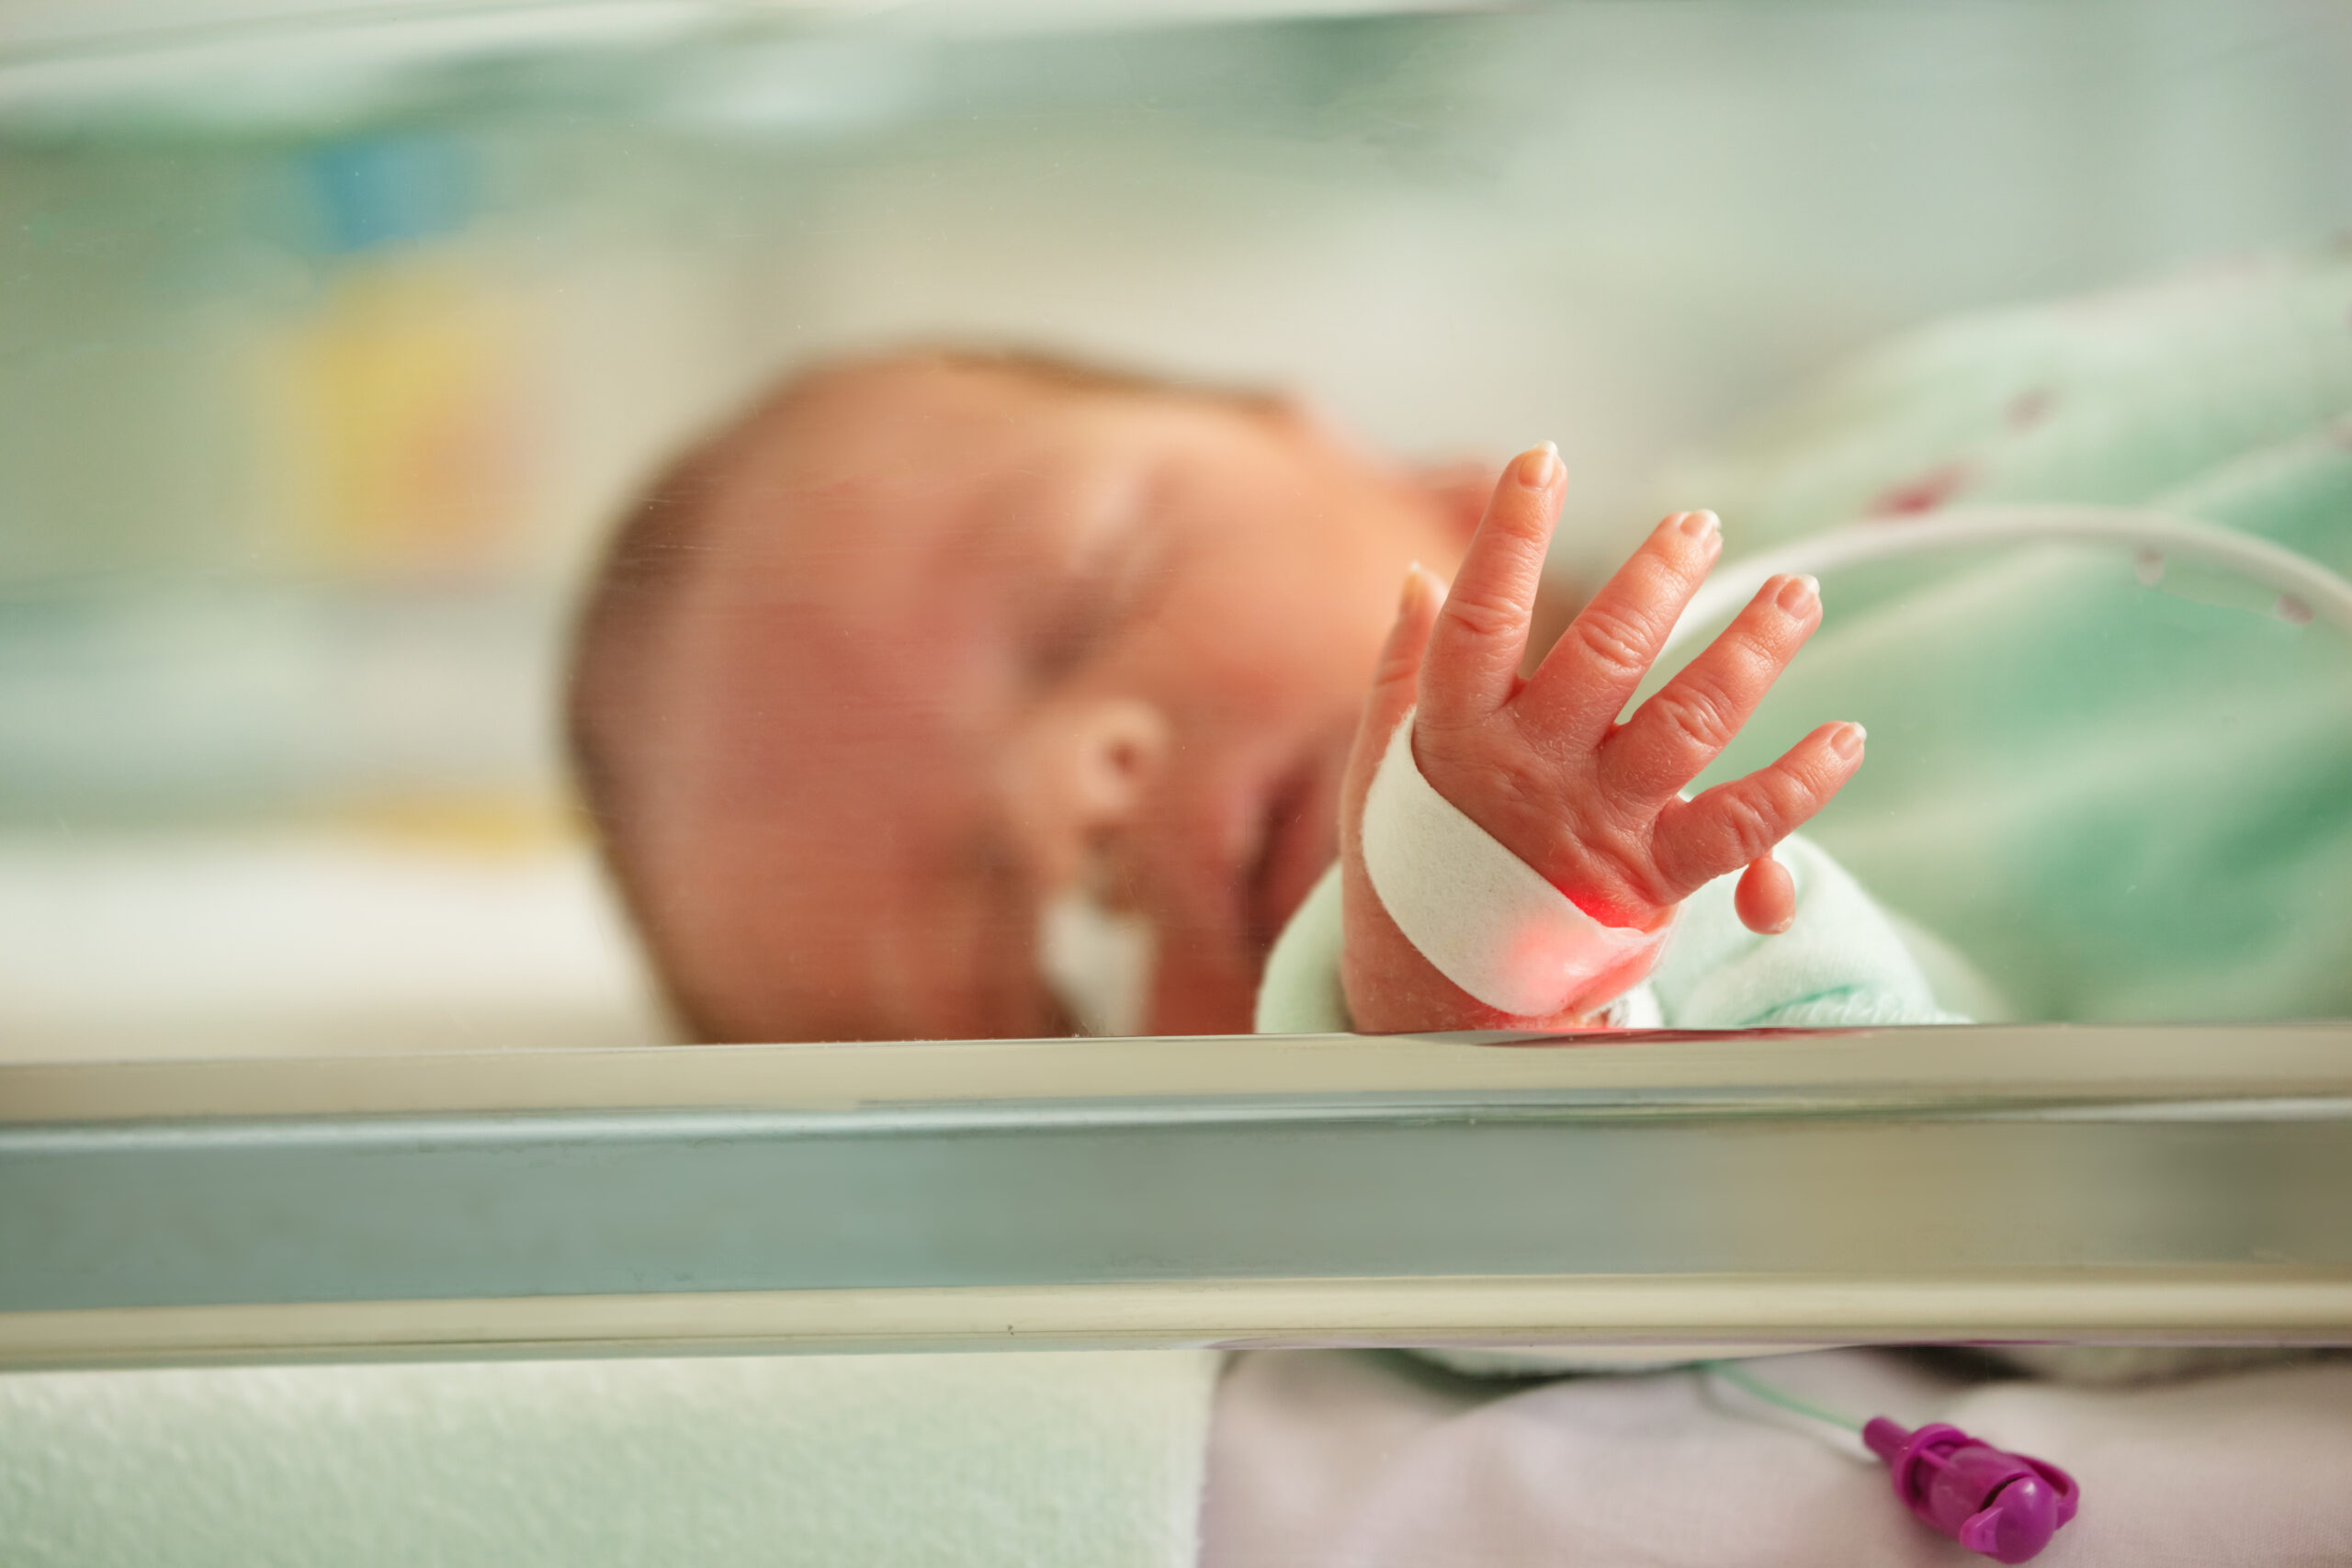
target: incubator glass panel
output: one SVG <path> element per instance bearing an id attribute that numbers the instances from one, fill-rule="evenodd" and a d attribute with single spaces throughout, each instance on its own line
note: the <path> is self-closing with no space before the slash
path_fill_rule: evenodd
<path id="1" fill-rule="evenodd" d="M 2249 6 L 1565 5 L 1516 12 L 1161 5 L 1120 17 L 1049 6 L 267 8 L 11 7 L 0 69 L 0 1050 L 12 1059 L 321 1054 L 759 1040 L 1246 1032 L 1269 950 L 1341 849 L 1351 740 L 1408 561 L 1449 576 L 1511 455 L 1553 440 L 1566 471 L 1528 662 L 1667 513 L 1720 513 L 1724 578 L 1778 549 L 1821 580 L 1821 632 L 1700 787 L 1759 766 L 1830 722 L 1866 727 L 1868 763 L 1806 830 L 1887 917 L 1935 994 L 1887 1017 L 2238 1021 L 2341 1013 L 2347 858 L 2343 638 L 2324 572 L 2346 567 L 2338 420 L 2351 408 L 2352 24 L 2330 6 Z M 1915 558 L 1808 565 L 1809 539 L 1989 518 L 2007 538 Z M 2292 552 L 2251 562 L 2161 527 L 2184 521 Z M 1625 886 L 1670 902 L 1662 859 Z M 1668 997 L 1660 1022 L 1730 1020 Z"/>
<path id="2" fill-rule="evenodd" d="M 2022 1561 L 2064 1529 L 2053 1562 L 2352 1561 L 2352 10 L 2317 1 L 1566 0 L 1505 10 L 1348 0 L 0 0 L 0 1558 L 18 1562 L 1117 1563 L 1159 1568 Z"/>

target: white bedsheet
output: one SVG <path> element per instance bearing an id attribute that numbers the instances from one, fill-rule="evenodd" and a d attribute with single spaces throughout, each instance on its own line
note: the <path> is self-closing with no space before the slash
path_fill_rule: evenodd
<path id="1" fill-rule="evenodd" d="M 1469 1381 L 1396 1354 L 1257 1351 L 1233 1359 L 1219 1392 L 1204 1506 L 1203 1568 L 1845 1568 L 1987 1563 L 1917 1524 L 1894 1499 L 1879 1467 L 1714 1382 L 1686 1371 L 1518 1383 Z M 1911 1424 L 1936 1418 L 2070 1469 L 2084 1487 L 2081 1513 L 2035 1562 L 2041 1568 L 2352 1564 L 2352 1361 L 2323 1360 L 2135 1389 L 2093 1389 L 2028 1381 L 1962 1383 L 1897 1354 L 1838 1349 L 1754 1364 L 1774 1384 L 1859 1416 L 1883 1413 Z"/>
<path id="2" fill-rule="evenodd" d="M 0 833 L 0 1061 L 652 1044 L 670 1037 L 632 937 L 584 844 L 329 829 L 244 832 Z"/>

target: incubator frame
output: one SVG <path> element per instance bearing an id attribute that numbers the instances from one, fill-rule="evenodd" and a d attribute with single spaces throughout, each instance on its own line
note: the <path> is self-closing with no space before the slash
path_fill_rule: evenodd
<path id="1" fill-rule="evenodd" d="M 1565 1048 L 1557 1037 L 1231 1037 L 780 1045 L 0 1066 L 0 1369 L 409 1357 L 1088 1347 L 1569 1344 L 1648 1348 L 1973 1340 L 2352 1344 L 2352 1025 L 2232 1026 L 2030 1026 L 1659 1035 Z"/>

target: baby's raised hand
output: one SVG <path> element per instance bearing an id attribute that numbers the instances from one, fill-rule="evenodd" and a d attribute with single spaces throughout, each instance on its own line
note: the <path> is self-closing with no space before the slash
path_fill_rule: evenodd
<path id="1" fill-rule="evenodd" d="M 1712 879 L 1746 867 L 1736 901 L 1743 921 L 1760 932 L 1784 929 L 1793 912 L 1793 888 L 1770 852 L 1827 801 L 1860 764 L 1864 736 L 1858 724 L 1825 724 L 1769 766 L 1686 800 L 1679 794 L 1734 737 L 1820 620 L 1817 586 L 1801 576 L 1771 579 L 1712 644 L 1624 721 L 1617 720 L 1722 547 L 1715 517 L 1705 512 L 1668 516 L 1581 612 L 1531 677 L 1520 677 L 1543 559 L 1563 499 L 1563 467 L 1549 446 L 1524 453 L 1506 469 L 1450 592 L 1425 570 L 1411 573 L 1354 743 L 1344 800 L 1345 989 L 1355 1027 L 1370 1032 L 1539 1025 L 1572 1027 L 1643 977 L 1679 902 Z M 1430 785 L 1600 925 L 1657 935 L 1581 985 L 1557 1012 L 1537 1019 L 1506 1015 L 1453 986 L 1404 936 L 1381 904 L 1364 867 L 1361 828 L 1366 795 L 1392 735 L 1413 712 L 1412 756 Z"/>

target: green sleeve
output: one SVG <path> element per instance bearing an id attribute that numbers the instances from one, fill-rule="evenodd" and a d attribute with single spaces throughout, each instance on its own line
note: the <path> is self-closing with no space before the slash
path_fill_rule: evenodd
<path id="1" fill-rule="evenodd" d="M 1827 854 L 1801 838 L 1792 838 L 1777 852 L 1797 884 L 1797 914 L 1788 932 L 1760 937 L 1740 925 L 1733 905 L 1734 877 L 1718 879 L 1688 900 L 1651 980 L 1667 1026 L 1679 1028 L 1826 1027 L 1964 1021 L 1952 1005 L 1989 1006 L 1989 993 L 1957 957 L 1930 940 L 1911 939 Z M 1333 865 L 1277 939 L 1259 993 L 1255 1026 L 1261 1033 L 1316 1033 L 1351 1031 L 1339 965 L 1343 940 L 1340 871 Z"/>

